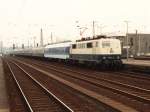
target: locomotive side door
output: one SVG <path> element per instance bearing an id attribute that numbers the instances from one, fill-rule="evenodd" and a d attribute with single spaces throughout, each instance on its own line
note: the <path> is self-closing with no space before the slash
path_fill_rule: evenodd
<path id="1" fill-rule="evenodd" d="M 93 60 L 97 59 L 96 58 L 96 50 L 97 42 L 93 42 L 92 46 L 92 50 Z"/>

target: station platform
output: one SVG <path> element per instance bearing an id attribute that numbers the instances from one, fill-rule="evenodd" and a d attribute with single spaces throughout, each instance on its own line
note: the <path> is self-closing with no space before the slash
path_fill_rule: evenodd
<path id="1" fill-rule="evenodd" d="M 0 56 L 0 112 L 9 112 L 9 107 L 8 100 L 8 96 L 6 91 L 5 80 L 3 70 L 2 60 Z"/>
<path id="2" fill-rule="evenodd" d="M 132 65 L 141 66 L 150 67 L 150 60 L 140 60 L 130 59 L 126 60 L 128 59 L 123 59 L 123 63 L 128 65 Z"/>

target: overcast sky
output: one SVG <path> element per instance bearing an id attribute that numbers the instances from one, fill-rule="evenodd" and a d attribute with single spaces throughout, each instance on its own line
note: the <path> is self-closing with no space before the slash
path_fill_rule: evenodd
<path id="1" fill-rule="evenodd" d="M 113 35 L 125 34 L 126 30 L 126 25 L 125 20 L 129 21 L 129 32 L 135 32 L 135 29 L 138 29 L 139 32 L 146 33 L 150 33 L 150 8 L 149 4 L 150 4 L 149 0 L 0 0 L 0 40 L 3 40 L 4 45 L 11 46 L 13 42 L 18 44 L 25 43 L 27 46 L 28 40 L 33 43 L 33 37 L 36 37 L 36 42 L 39 42 L 40 28 L 43 28 L 44 39 L 45 43 L 50 42 L 50 35 L 52 31 L 53 33 L 54 41 L 58 41 L 66 39 L 76 40 L 75 39 L 79 38 L 79 29 L 75 26 L 79 25 L 82 27 L 86 27 L 88 28 L 83 35 L 85 36 L 89 36 L 93 33 L 91 31 L 92 25 L 92 21 L 94 20 L 96 25 L 95 26 L 96 34 L 100 34 L 100 33 L 104 34 Z"/>

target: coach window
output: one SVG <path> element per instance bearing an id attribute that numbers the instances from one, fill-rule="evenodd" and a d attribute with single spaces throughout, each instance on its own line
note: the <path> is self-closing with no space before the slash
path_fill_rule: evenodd
<path id="1" fill-rule="evenodd" d="M 84 48 L 84 42 L 82 45 L 82 48 Z"/>
<path id="2" fill-rule="evenodd" d="M 86 44 L 84 42 L 84 48 L 86 48 Z"/>
<path id="3" fill-rule="evenodd" d="M 85 42 L 83 45 L 83 48 L 85 48 Z"/>
<path id="4" fill-rule="evenodd" d="M 66 53 L 69 53 L 69 47 L 66 47 Z"/>
<path id="5" fill-rule="evenodd" d="M 74 49 L 76 49 L 76 44 L 73 44 L 72 47 Z"/>
<path id="6" fill-rule="evenodd" d="M 92 48 L 92 43 L 87 43 L 87 48 Z"/>
<path id="7" fill-rule="evenodd" d="M 81 48 L 81 44 L 79 44 L 79 48 Z"/>
<path id="8" fill-rule="evenodd" d="M 82 44 L 82 48 L 84 48 L 84 44 Z"/>
<path id="9" fill-rule="evenodd" d="M 80 48 L 80 44 L 77 44 L 77 48 Z"/>

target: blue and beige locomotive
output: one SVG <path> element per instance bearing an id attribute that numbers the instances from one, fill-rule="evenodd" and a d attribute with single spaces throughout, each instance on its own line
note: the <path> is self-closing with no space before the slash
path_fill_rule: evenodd
<path id="1" fill-rule="evenodd" d="M 87 65 L 105 67 L 113 68 L 113 67 L 117 68 L 122 66 L 121 55 L 121 45 L 120 40 L 103 36 L 99 36 L 95 38 L 84 38 L 75 42 L 68 41 L 56 43 L 51 44 L 41 48 L 36 48 L 19 50 L 18 52 L 14 51 L 13 54 L 18 55 L 34 56 L 58 60 L 67 62 L 68 63 L 82 63 Z"/>
<path id="2" fill-rule="evenodd" d="M 72 59 L 74 61 L 80 61 L 90 65 L 98 65 L 112 68 L 113 67 L 115 66 L 120 67 L 122 65 L 121 56 L 121 47 L 120 40 L 112 38 L 101 37 L 97 37 L 97 38 L 90 39 L 86 39 L 75 41 L 77 42 L 73 43 L 70 49 L 70 59 Z"/>

